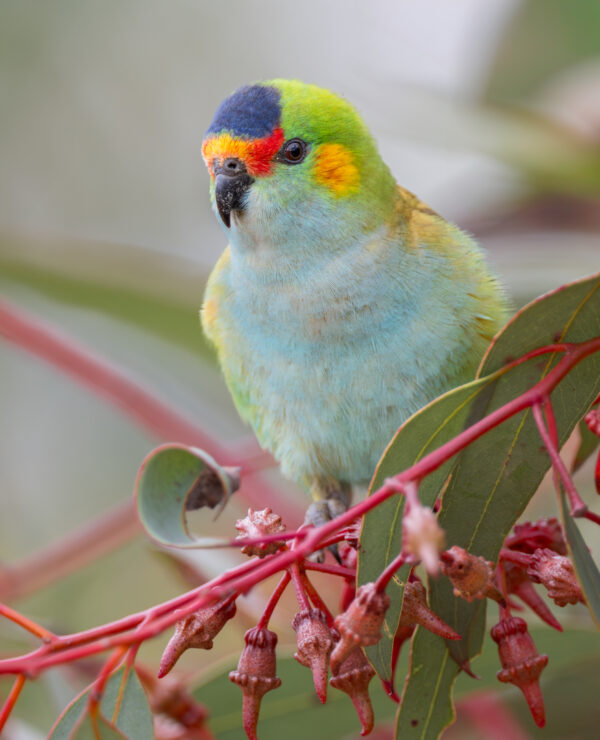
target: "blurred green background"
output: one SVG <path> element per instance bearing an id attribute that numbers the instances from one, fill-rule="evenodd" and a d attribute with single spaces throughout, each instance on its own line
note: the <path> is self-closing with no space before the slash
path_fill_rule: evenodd
<path id="1" fill-rule="evenodd" d="M 0 11 L 0 293 L 105 357 L 229 443 L 245 435 L 202 336 L 196 318 L 206 276 L 225 243 L 208 203 L 208 179 L 200 152 L 202 136 L 220 100 L 238 86 L 256 79 L 292 76 L 343 93 L 363 114 L 399 182 L 480 240 L 518 307 L 541 292 L 600 269 L 600 4 L 595 0 L 371 0 L 307 0 L 300 4 L 268 0 L 218 2 L 141 0 L 1 0 Z M 52 369 L 0 340 L 0 601 L 2 566 L 11 567 L 131 496 L 137 466 L 156 442 L 113 408 Z M 160 555 L 139 536 L 95 562 L 14 604 L 56 632 L 78 630 L 136 611 L 180 592 L 191 583 L 174 560 Z M 41 737 L 78 687 L 91 680 L 96 662 L 76 670 L 56 670 L 26 690 L 15 721 L 6 731 L 9 740 Z M 262 607 L 259 594 L 246 598 L 244 613 L 211 652 L 182 658 L 184 669 L 198 673 L 239 651 L 239 637 Z M 186 558 L 207 577 L 236 560 L 219 551 Z M 0 621 L 0 646 L 4 654 L 26 649 L 22 632 Z M 583 609 L 560 613 L 564 622 L 587 630 L 592 627 Z M 142 658 L 155 666 L 165 641 L 162 637 L 144 648 Z M 224 514 L 218 526 L 229 532 L 243 507 L 240 501 Z M 290 603 L 280 618 L 281 641 L 291 644 Z M 554 509 L 550 495 L 533 501 L 530 516 Z M 579 474 L 584 496 L 592 497 L 589 466 Z M 567 737 L 558 720 L 550 723 L 543 737 Z M 301 495 L 272 472 L 269 477 L 289 495 Z M 571 724 L 568 737 L 591 737 L 588 729 Z M 589 648 L 600 655 L 598 637 L 590 632 Z M 589 708 L 598 723 L 598 706 Z M 1 679 L 0 694 L 10 685 Z"/>

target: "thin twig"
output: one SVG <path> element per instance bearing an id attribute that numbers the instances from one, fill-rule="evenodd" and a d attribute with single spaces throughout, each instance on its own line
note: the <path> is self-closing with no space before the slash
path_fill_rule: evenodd
<path id="1" fill-rule="evenodd" d="M 8 606 L 4 604 L 0 603 L 0 616 L 3 616 L 12 621 L 39 638 L 48 643 L 59 638 L 56 635 L 42 626 Z"/>
<path id="2" fill-rule="evenodd" d="M 580 517 L 584 515 L 587 510 L 587 506 L 581 498 L 560 456 L 558 449 L 550 435 L 545 425 L 541 407 L 539 403 L 533 405 L 532 412 L 541 437 L 551 458 L 552 464 L 556 474 L 555 482 L 557 487 L 557 492 L 560 496 L 560 481 L 562 481 L 569 499 L 571 510 L 571 515 L 575 517 Z"/>
<path id="3" fill-rule="evenodd" d="M 353 579 L 356 577 L 356 573 L 355 569 L 328 563 L 320 563 L 311 561 L 307 561 L 303 564 L 303 568 L 306 570 L 316 571 L 342 577 L 349 579 Z"/>
<path id="4" fill-rule="evenodd" d="M 399 568 L 403 566 L 406 562 L 406 555 L 402 552 L 394 558 L 382 572 L 377 579 L 375 583 L 376 589 L 383 592 Z"/>
<path id="5" fill-rule="evenodd" d="M 301 611 L 310 609 L 310 603 L 301 577 L 299 568 L 297 563 L 294 563 L 290 568 L 289 572 L 291 576 L 296 596 Z"/>
<path id="6" fill-rule="evenodd" d="M 271 595 L 268 602 L 256 627 L 267 629 L 269 621 L 282 595 L 291 579 L 290 573 L 286 571 L 279 582 L 277 586 Z"/>
<path id="7" fill-rule="evenodd" d="M 0 712 L 0 733 L 1 733 L 6 724 L 6 723 L 16 704 L 22 690 L 26 682 L 26 678 L 24 674 L 20 674 L 16 678 L 9 694 Z"/>

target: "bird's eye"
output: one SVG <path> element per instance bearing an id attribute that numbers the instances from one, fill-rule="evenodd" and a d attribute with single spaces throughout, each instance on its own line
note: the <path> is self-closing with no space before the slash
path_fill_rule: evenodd
<path id="1" fill-rule="evenodd" d="M 305 142 L 300 139 L 296 138 L 288 141 L 283 145 L 281 152 L 281 161 L 290 164 L 298 164 L 305 158 L 307 150 L 307 146 Z"/>

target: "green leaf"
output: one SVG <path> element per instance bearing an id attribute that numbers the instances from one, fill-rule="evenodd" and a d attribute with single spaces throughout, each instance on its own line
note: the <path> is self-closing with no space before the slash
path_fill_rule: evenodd
<path id="1" fill-rule="evenodd" d="M 447 649 L 444 640 L 419 626 L 412 645 L 410 671 L 402 698 L 402 703 L 397 715 L 395 736 L 407 740 L 436 740 L 442 729 L 451 723 L 455 716 L 451 696 L 452 687 L 460 670 Z"/>
<path id="2" fill-rule="evenodd" d="M 69 740 L 130 740 L 121 732 L 110 723 L 101 715 L 93 719 L 87 711 L 78 721 L 69 735 Z"/>
<path id="3" fill-rule="evenodd" d="M 426 453 L 446 442 L 443 409 L 453 427 L 451 437 L 532 387 L 552 369 L 560 358 L 555 354 L 537 357 L 506 371 L 507 363 L 540 346 L 560 341 L 581 342 L 600 335 L 600 279 L 597 275 L 562 288 L 539 299 L 523 309 L 506 326 L 492 344 L 480 368 L 479 380 L 442 396 L 405 423 L 390 444 L 378 468 L 373 486 L 378 487 L 386 476 L 398 473 L 423 456 L 414 440 L 430 440 Z M 530 412 L 525 410 L 477 440 L 457 456 L 438 520 L 446 533 L 448 545 L 458 545 L 494 561 L 505 538 L 538 486 L 550 464 Z M 407 684 L 397 726 L 404 728 L 417 713 L 428 718 L 427 731 L 433 738 L 442 731 L 448 716 L 446 708 L 453 679 L 444 652 L 431 651 L 426 670 L 414 670 Z M 441 578 L 431 583 L 431 607 L 464 638 L 447 646 L 455 661 L 465 664 L 480 651 L 485 624 L 485 605 L 480 602 L 470 604 L 454 597 L 448 580 Z M 359 561 L 359 582 L 371 581 L 400 550 L 401 500 L 392 500 L 365 518 Z M 600 358 L 597 354 L 581 362 L 552 394 L 561 445 L 600 391 Z M 369 655 L 382 677 L 388 679 L 393 629 L 401 608 L 403 572 L 391 592 L 392 603 L 386 635 Z M 424 503 L 432 503 L 450 469 L 448 462 L 444 470 L 422 483 L 420 490 Z M 431 708 L 415 707 L 413 701 L 428 694 L 430 674 L 439 678 L 440 691 L 431 697 Z M 419 630 L 414 648 L 420 656 L 422 643 L 428 645 L 429 637 Z"/>
<path id="4" fill-rule="evenodd" d="M 568 547 L 577 577 L 585 597 L 588 608 L 596 625 L 600 630 L 600 573 L 580 532 L 573 518 L 570 514 L 564 493 L 561 493 L 561 514 L 567 538 Z"/>
<path id="5" fill-rule="evenodd" d="M 124 737 L 130 740 L 148 740 L 154 737 L 152 716 L 145 693 L 134 670 L 122 668 L 112 674 L 106 686 L 100 705 L 100 710 L 104 720 L 102 724 L 101 736 L 102 740 L 111 740 Z M 99 739 L 93 733 L 93 726 L 85 713 L 91 685 L 64 709 L 50 732 L 47 740 L 83 740 L 88 738 Z M 120 732 L 110 728 L 111 724 L 116 726 Z"/>
<path id="6" fill-rule="evenodd" d="M 578 426 L 580 436 L 580 440 L 577 452 L 572 467 L 573 472 L 577 471 L 594 452 L 600 444 L 600 437 L 591 432 L 585 420 L 581 420 Z"/>
<path id="7" fill-rule="evenodd" d="M 460 387 L 444 395 L 409 418 L 394 436 L 378 465 L 369 489 L 369 494 L 381 487 L 386 478 L 394 475 L 416 463 L 423 457 L 456 436 L 479 417 L 478 408 L 486 401 L 493 379 L 485 378 Z M 367 514 L 363 521 L 358 558 L 358 584 L 376 580 L 382 571 L 401 550 L 401 524 L 405 498 L 398 496 L 386 501 Z M 388 589 L 392 601 L 386 615 L 382 640 L 365 651 L 382 680 L 391 681 L 391 659 L 393 638 L 397 628 L 400 615 L 405 581 L 411 568 L 406 566 L 398 570 Z M 437 497 L 455 462 L 451 460 L 422 481 L 419 491 L 420 499 L 424 505 L 431 506 Z"/>
<path id="8" fill-rule="evenodd" d="M 152 451 L 144 460 L 139 470 L 135 486 L 136 501 L 139 518 L 149 536 L 162 545 L 183 548 L 214 547 L 219 544 L 228 544 L 229 539 L 209 537 L 198 538 L 191 534 L 188 528 L 186 514 L 188 510 L 207 506 L 211 508 L 218 506 L 217 514 L 221 511 L 231 495 L 239 487 L 239 470 L 231 468 L 223 468 L 206 452 L 197 448 L 178 444 L 165 444 Z"/>
<path id="9" fill-rule="evenodd" d="M 448 544 L 461 546 L 473 553 L 495 561 L 504 539 L 537 489 L 550 465 L 549 457 L 542 444 L 531 413 L 528 408 L 480 438 L 461 453 L 444 497 L 439 522 L 446 532 Z M 478 374 L 498 373 L 508 362 L 540 346 L 557 342 L 582 342 L 600 335 L 600 277 L 595 275 L 547 294 L 524 308 L 508 323 L 491 344 Z M 561 447 L 600 391 L 600 354 L 585 359 L 560 383 L 551 396 L 557 423 Z M 532 359 L 494 378 L 493 389 L 481 414 L 488 414 L 531 388 L 555 366 L 562 355 L 552 354 Z M 431 587 L 431 607 L 460 634 L 470 634 L 478 607 L 453 597 L 450 582 L 441 579 Z M 478 652 L 480 642 L 477 638 L 448 645 L 457 661 L 467 660 Z"/>

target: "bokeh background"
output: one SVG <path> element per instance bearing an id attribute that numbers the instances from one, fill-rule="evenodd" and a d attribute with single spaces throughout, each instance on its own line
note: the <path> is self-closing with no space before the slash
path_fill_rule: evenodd
<path id="1" fill-rule="evenodd" d="M 328 0 L 281 1 L 119 0 L 1 0 L 0 5 L 0 294 L 106 358 L 184 413 L 203 422 L 222 442 L 239 441 L 247 432 L 239 422 L 199 328 L 197 315 L 206 275 L 225 244 L 208 202 L 208 177 L 201 158 L 201 137 L 221 99 L 242 83 L 273 77 L 299 78 L 343 93 L 363 114 L 398 181 L 479 239 L 513 298 L 515 308 L 542 292 L 600 269 L 600 4 L 595 0 Z M 176 560 L 160 554 L 132 530 L 116 533 L 114 547 L 85 567 L 66 568 L 60 578 L 21 594 L 2 575 L 130 497 L 138 463 L 156 442 L 108 404 L 49 367 L 0 340 L 0 596 L 58 632 L 77 630 L 112 619 L 179 593 L 196 577 Z M 54 671 L 26 691 L 9 739 L 43 737 L 61 708 L 93 674 L 95 662 L 80 669 Z M 213 652 L 181 661 L 188 672 L 218 671 L 239 649 L 239 637 L 261 604 L 249 597 L 242 620 Z M 592 737 L 600 717 L 596 705 L 561 726 L 566 712 L 556 697 L 545 738 Z M 582 652 L 600 651 L 585 612 L 574 609 L 562 617 L 582 631 Z M 197 577 L 209 576 L 234 560 L 221 552 L 190 558 Z M 0 645 L 4 654 L 27 647 L 19 631 L 0 621 Z M 215 728 L 219 737 L 241 737 L 226 706 Z M 142 658 L 155 665 L 164 644 L 164 638 L 145 647 Z M 238 501 L 216 525 L 229 531 L 243 504 Z M 589 467 L 580 472 L 584 496 L 592 496 Z M 272 473 L 271 478 L 286 495 L 302 495 Z M 544 511 L 550 499 L 537 496 L 530 513 Z M 472 727 L 464 726 L 461 737 L 478 737 Z M 282 626 L 283 641 L 291 642 L 289 626 Z M 528 723 L 525 737 L 538 737 Z"/>

